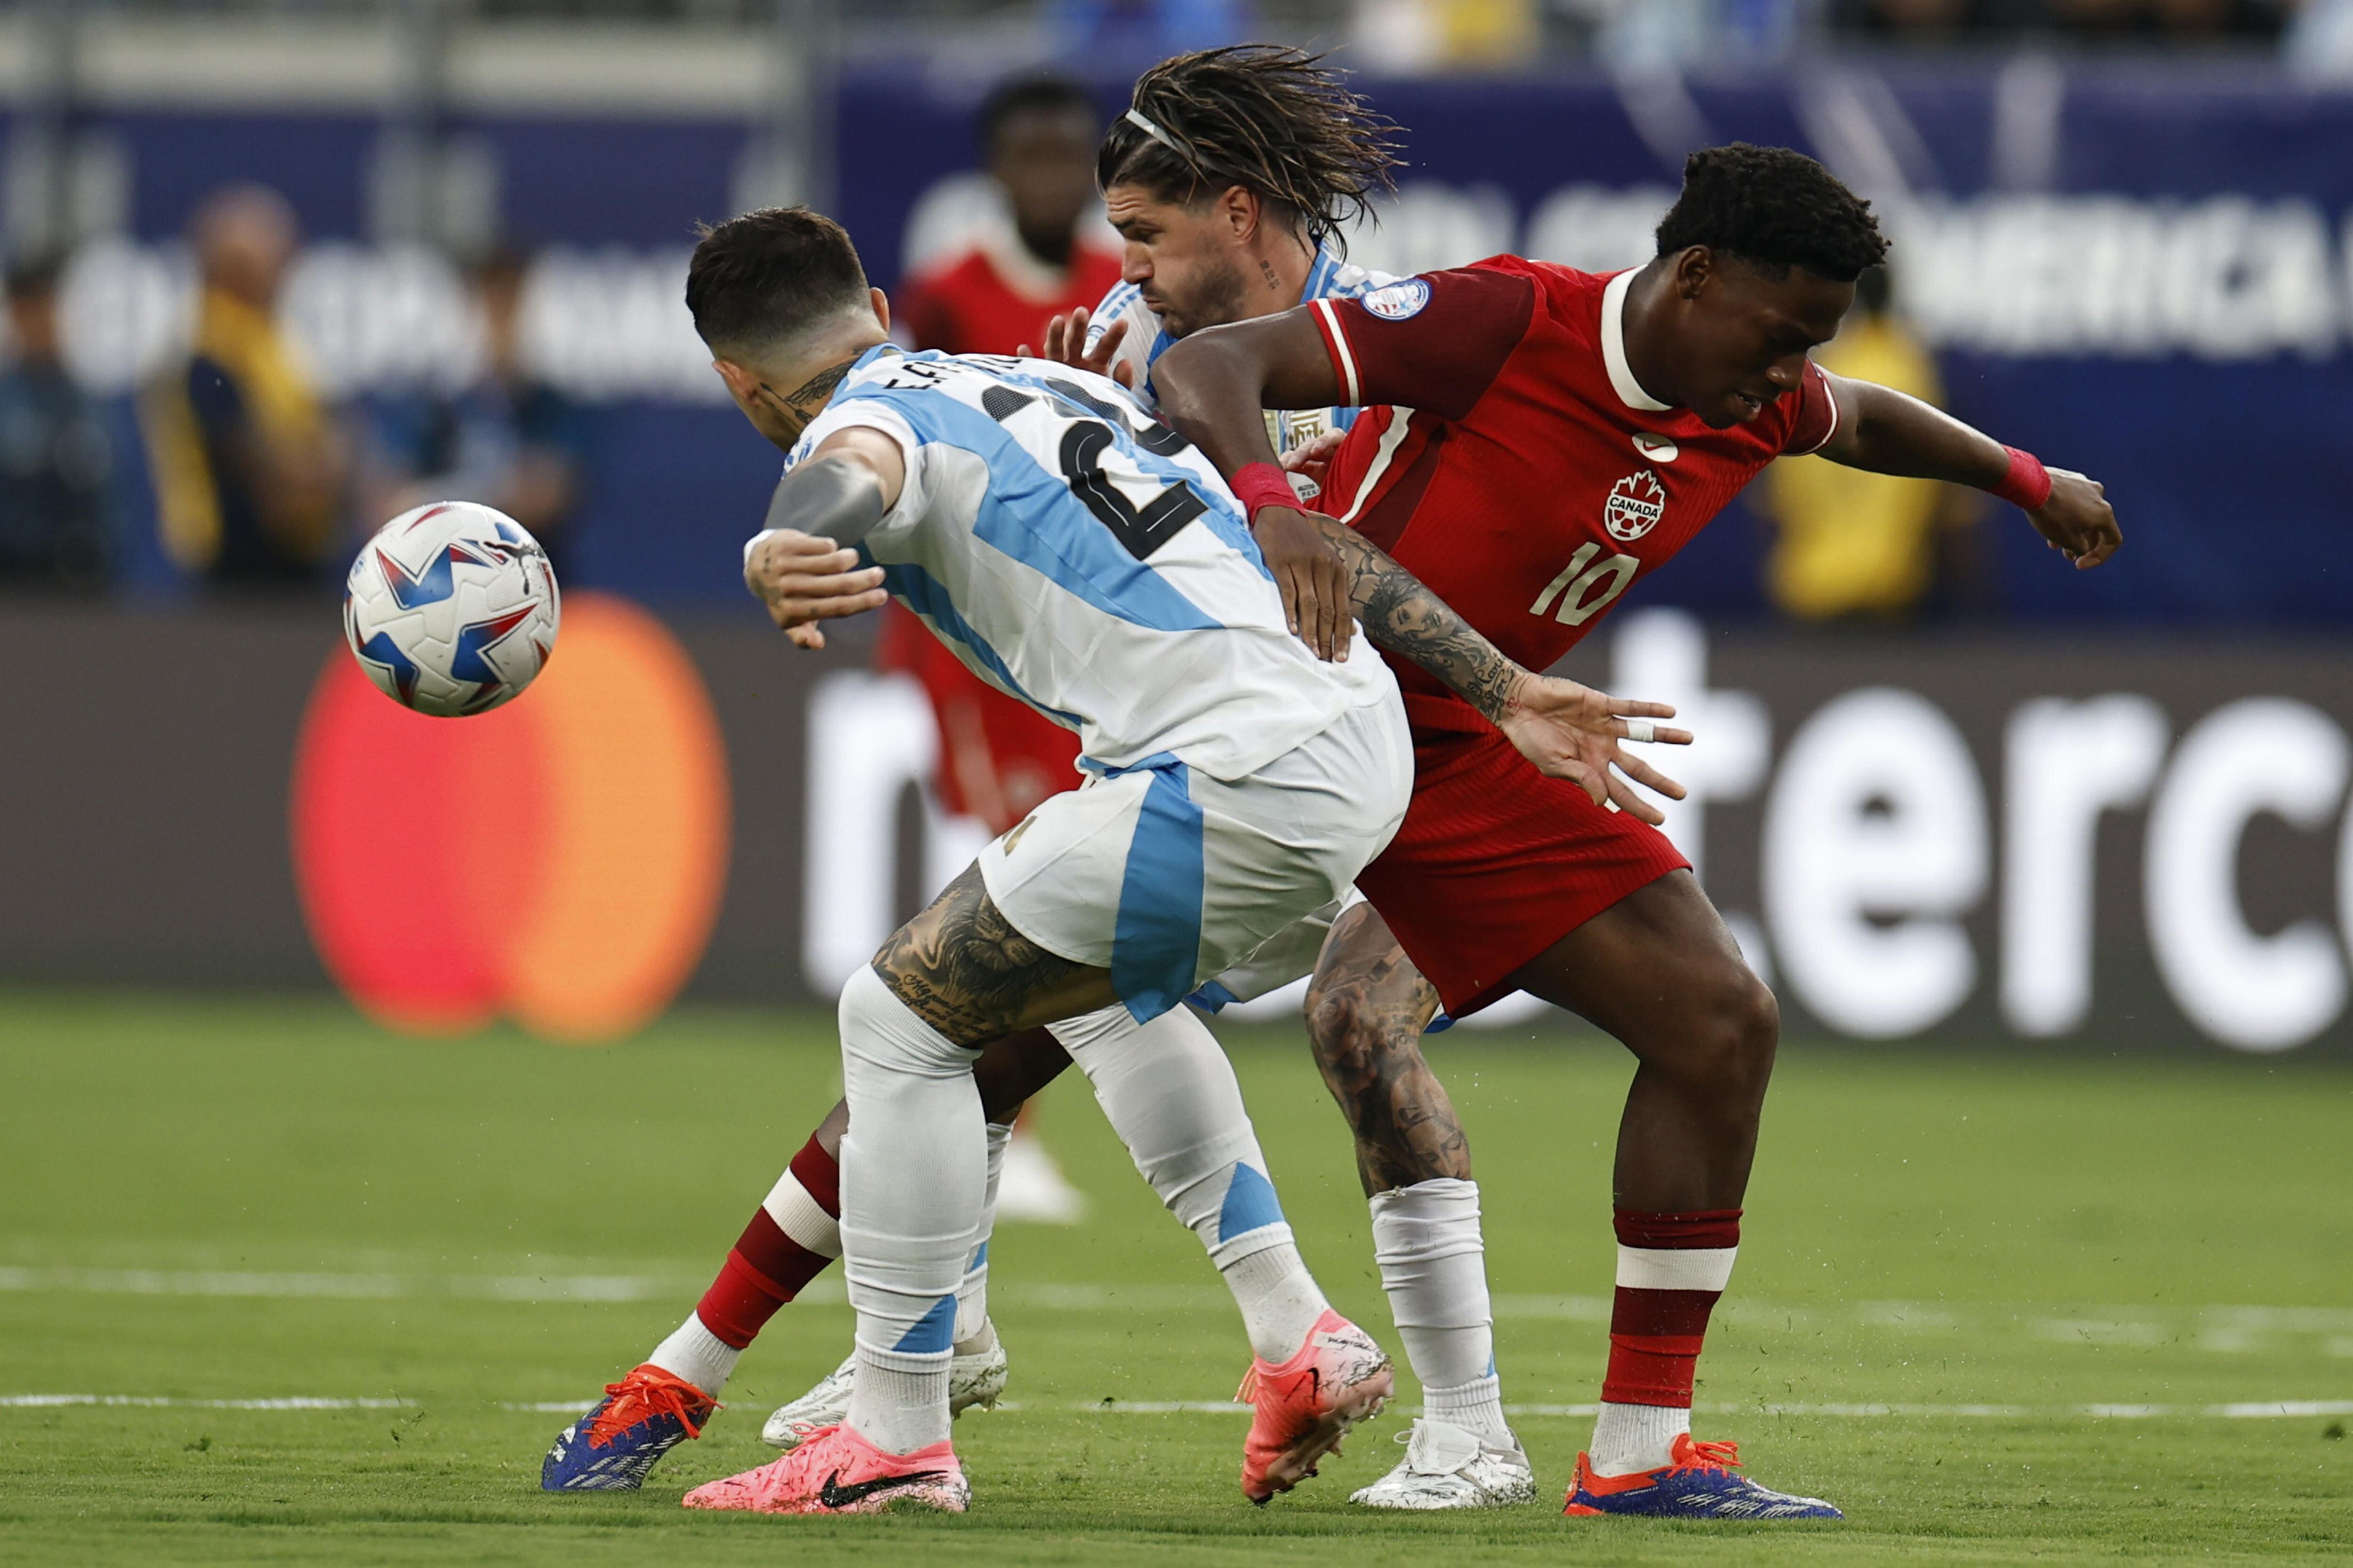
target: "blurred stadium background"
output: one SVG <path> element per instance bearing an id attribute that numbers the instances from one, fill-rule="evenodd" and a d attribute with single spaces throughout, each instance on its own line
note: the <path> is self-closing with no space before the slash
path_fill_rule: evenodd
<path id="1" fill-rule="evenodd" d="M 296 753 L 325 799 L 378 753 L 326 745 L 304 702 L 331 644 L 335 574 L 373 522 L 438 486 L 500 501 L 550 537 L 566 583 L 649 609 L 691 657 L 644 700 L 692 717 L 695 761 L 634 787 L 687 791 L 699 825 L 638 858 L 670 878 L 628 942 L 652 944 L 628 1001 L 573 1032 L 621 1033 L 670 994 L 782 1001 L 822 996 L 973 837 L 921 798 L 936 745 L 904 680 L 869 677 L 860 633 L 825 660 L 782 658 L 736 582 L 736 548 L 776 470 L 725 403 L 678 300 L 692 226 L 762 203 L 807 198 L 841 215 L 894 293 L 971 250 L 1018 248 L 974 119 L 992 86 L 1025 72 L 1071 76 L 1111 112 L 1142 63 L 1210 38 L 1270 37 L 1337 47 L 1407 132 L 1408 176 L 1353 254 L 1400 273 L 1512 248 L 1595 268 L 1637 260 L 1688 149 L 1740 137 L 1810 150 L 1879 204 L 1898 237 L 1895 266 L 1830 358 L 1941 398 L 1963 417 L 2110 485 L 2131 543 L 2104 572 L 2060 571 L 2019 521 L 1967 497 L 1791 463 L 1621 607 L 1580 668 L 1685 706 L 1702 733 L 1672 828 L 1794 1009 L 1821 1030 L 1877 1038 L 1936 1031 L 2245 1049 L 2344 1049 L 2353 900 L 2344 640 L 2353 607 L 2353 8 L 2337 0 L 1063 0 L 1043 5 L 746 0 L 169 4 L 19 4 L 0 16 L 0 205 L 15 281 L 1 506 L 10 808 L 49 826 L 12 845 L 0 973 L 16 979 L 351 986 L 385 1016 L 495 1013 L 480 963 L 473 1002 L 368 994 L 423 936 L 345 937 L 347 905 L 447 876 L 289 832 Z M 231 356 L 272 466 L 224 501 L 190 456 L 189 355 Z M 545 790 L 628 740 L 619 704 L 589 704 Z M 460 807 L 409 780 L 405 820 Z M 600 829 L 550 832 L 547 864 Z M 438 922 L 460 948 L 480 914 Z M 571 816 L 626 805 L 619 784 Z"/>
<path id="2" fill-rule="evenodd" d="M 1628 601 L 1570 665 L 1583 678 L 1679 704 L 1700 734 L 1670 826 L 1782 998 L 1792 1041 L 1791 1137 L 1761 1163 L 1759 1200 L 1837 1237 L 1757 1270 L 1757 1354 L 1806 1321 L 1795 1363 L 1725 1373 L 1737 1398 L 2140 1401 L 2144 1415 L 2266 1400 L 2318 1419 L 2351 1394 L 2344 1127 L 2353 901 L 2353 0 L 26 0 L 0 8 L 0 237 L 10 268 L 0 454 L 0 1011 L 20 1116 L 0 1237 L 1 1394 L 460 1393 L 487 1343 L 513 1363 L 493 1396 L 528 1404 L 585 1392 L 673 1307 L 829 1094 L 822 1002 L 983 836 L 925 788 L 948 761 L 919 688 L 876 668 L 871 627 L 791 657 L 742 591 L 737 562 L 777 468 L 724 399 L 679 300 L 696 222 L 798 199 L 840 216 L 896 300 L 964 257 L 1022 246 L 976 118 L 999 83 L 1054 72 L 1115 114 L 1136 69 L 1174 50 L 1250 38 L 1333 47 L 1404 131 L 1409 171 L 1353 257 L 1399 273 L 1512 249 L 1597 269 L 1639 261 L 1689 150 L 1739 138 L 1808 150 L 1878 204 L 1897 252 L 1829 362 L 1921 392 L 2002 438 L 2105 481 L 2127 535 L 2113 564 L 2079 576 L 1983 499 L 1788 463 Z M 563 650 L 530 700 L 459 727 L 412 719 L 359 686 L 335 626 L 338 574 L 376 522 L 438 489 L 506 505 L 549 540 L 568 591 Z M 1498 1289 L 1530 1305 L 1504 1341 L 1556 1398 L 1587 1399 L 1599 1226 L 1564 1284 L 1546 1214 L 1603 1200 L 1598 1153 L 1564 1200 L 1546 1165 L 1546 1061 L 1508 1043 L 1575 1026 L 1514 1005 L 1451 1037 L 1490 1185 L 1525 1163 L 1525 1196 L 1493 1210 Z M 1086 1368 L 1127 1369 L 1127 1331 L 1080 1310 L 1148 1205 L 1075 1100 L 1052 1136 L 1098 1220 L 1030 1257 L 1043 1280 L 1008 1310 L 1088 1329 Z M 1366 1260 L 1344 1143 L 1274 998 L 1245 1074 L 1316 1151 L 1277 1154 L 1335 1274 Z M 2327 1549 L 2346 1479 L 2176 1435 L 2167 1485 L 2278 1465 L 2286 1552 Z M 70 1513 L 153 1434 L 142 1414 L 11 1435 Z M 324 1447 L 217 1410 L 206 1431 L 243 1431 L 254 1523 L 278 1475 L 330 1452 L 364 1471 L 385 1423 L 362 1413 Z M 508 1505 L 552 1419 L 507 1410 L 469 1440 L 514 1452 L 446 1495 L 452 1521 Z M 577 1189 L 561 1162 L 638 1139 L 663 1173 L 617 1211 Z M 1560 1058 L 1573 1125 L 1602 1145 L 1616 1064 L 1588 1038 Z M 1046 1393 L 1214 1399 L 1213 1375 L 1056 1372 Z M 1977 1187 L 1976 1251 L 1936 1253 L 1917 1216 Z M 1849 1294 L 2045 1305 L 1871 1317 Z M 2022 1416 L 2010 1457 L 2063 1468 L 2077 1438 Z M 251 466 L 227 480 L 190 455 L 213 429 L 241 430 Z M 825 1330 L 757 1392 L 832 1364 L 839 1307 Z M 2139 1471 L 2079 1488 L 2086 1541 Z M 493 1026 L 554 1041 L 647 1040 L 602 1067 Z M 354 1492 L 350 1519 L 411 1518 L 383 1477 Z M 233 407 L 190 395 L 192 355 L 226 367 Z M 1930 1374 L 1900 1330 L 1975 1348 Z M 1822 1463 L 1862 1487 L 1873 1457 L 1823 1437 Z M 1039 1438 L 1026 1482 L 1059 1500 L 1057 1443 Z M 687 1103 L 612 1109 L 682 1074 Z M 1136 1278 L 1196 1278 L 1173 1241 Z M 783 1070 L 794 1087 L 781 1111 L 750 1080 Z M 1972 1105 L 1989 1142 L 1940 1142 Z M 381 1031 L 470 1038 L 478 1059 Z M 1186 1462 L 1222 1478 L 1225 1430 Z M 1080 1493 L 1038 1528 L 1086 1525 Z M 199 1520 L 198 1479 L 164 1487 Z"/>

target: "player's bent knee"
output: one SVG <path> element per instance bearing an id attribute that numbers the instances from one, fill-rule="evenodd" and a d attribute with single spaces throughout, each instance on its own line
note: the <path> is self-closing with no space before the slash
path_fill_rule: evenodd
<path id="1" fill-rule="evenodd" d="M 917 1015 L 871 965 L 861 966 L 842 987 L 838 1016 L 846 1073 L 860 1068 L 931 1077 L 969 1076 L 976 1051 L 955 1044 Z"/>
<path id="2" fill-rule="evenodd" d="M 1708 1033 L 1712 1047 L 1711 1078 L 1729 1093 L 1760 1097 L 1770 1073 L 1778 1047 L 1779 1023 L 1778 1001 L 1769 988 L 1745 969 L 1723 987 L 1713 1006 Z"/>

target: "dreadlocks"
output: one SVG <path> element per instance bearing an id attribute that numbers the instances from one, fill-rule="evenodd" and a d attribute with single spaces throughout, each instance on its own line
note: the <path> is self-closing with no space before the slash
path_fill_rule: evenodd
<path id="1" fill-rule="evenodd" d="M 1321 66 L 1323 57 L 1283 47 L 1246 44 L 1175 57 L 1150 69 L 1136 83 L 1127 115 L 1113 122 L 1098 151 L 1098 184 L 1140 184 L 1160 200 L 1188 203 L 1239 184 L 1303 225 L 1311 246 L 1338 239 L 1341 225 L 1367 214 L 1375 192 L 1394 187 L 1397 127 L 1344 85 L 1339 72 Z"/>

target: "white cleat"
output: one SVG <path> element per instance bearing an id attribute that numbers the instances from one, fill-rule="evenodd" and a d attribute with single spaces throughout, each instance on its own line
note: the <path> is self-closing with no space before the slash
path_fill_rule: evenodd
<path id="1" fill-rule="evenodd" d="M 1424 1416 L 1415 1421 L 1409 1432 L 1398 1434 L 1398 1440 L 1408 1445 L 1406 1457 L 1388 1476 L 1351 1495 L 1350 1502 L 1371 1508 L 1416 1510 L 1463 1510 L 1515 1506 L 1534 1502 L 1536 1497 L 1532 1465 L 1515 1438 L 1501 1447 L 1461 1427 Z"/>
<path id="2" fill-rule="evenodd" d="M 855 1353 L 807 1392 L 773 1413 L 763 1426 L 762 1436 L 771 1446 L 791 1452 L 811 1435 L 845 1421 L 855 1379 Z M 951 1363 L 950 1405 L 952 1418 L 973 1407 L 992 1409 L 997 1405 L 1007 1384 L 1008 1362 L 1001 1341 L 984 1352 L 953 1356 Z"/>

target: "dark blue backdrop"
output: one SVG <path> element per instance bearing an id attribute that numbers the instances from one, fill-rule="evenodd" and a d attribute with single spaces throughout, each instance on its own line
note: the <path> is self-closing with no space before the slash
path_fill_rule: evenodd
<path id="1" fill-rule="evenodd" d="M 1944 363 L 1954 411 L 2010 440 L 2105 479 L 2127 527 L 2128 549 L 2101 573 L 2062 571 L 2011 513 L 1999 516 L 2001 597 L 2007 613 L 2022 620 L 2323 626 L 2353 623 L 2353 354 L 2252 363 L 1947 355 Z M 2052 183 L 2055 191 L 2190 198 L 2223 194 L 2309 198 L 2340 228 L 2353 203 L 2353 95 L 2318 93 L 2264 76 L 2116 66 L 2069 77 Z M 774 478 L 775 458 L 726 407 L 617 404 L 604 411 L 598 489 L 578 542 L 575 578 L 661 600 L 737 600 L 736 545 Z M 747 128 L 702 121 L 481 121 L 503 163 L 508 222 L 541 240 L 647 247 L 684 245 L 696 221 L 722 216 Z M 1672 184 L 1678 153 L 1640 135 L 1614 86 L 1598 79 L 1377 82 L 1371 94 L 1403 126 L 1413 175 L 1502 188 L 1525 221 L 1537 202 L 1562 184 Z M 206 189 L 229 178 L 259 178 L 284 189 L 318 237 L 358 237 L 374 121 L 357 117 L 140 114 L 112 118 L 133 153 L 138 237 L 169 237 Z M 933 180 L 975 161 L 970 100 L 912 89 L 907 75 L 852 77 L 841 90 L 837 213 L 860 239 L 877 282 L 894 285 L 900 235 L 912 203 Z M 1996 94 L 1993 71 L 1891 69 L 1883 79 L 1919 137 L 1913 182 L 1925 192 L 1973 195 L 1989 183 Z M 1735 510 L 1641 593 L 1726 616 L 1758 612 L 1757 525 Z M 1689 85 L 1704 135 L 1810 146 L 1798 80 L 1757 79 Z M 1106 110 L 1124 101 L 1122 86 L 1103 84 Z"/>

